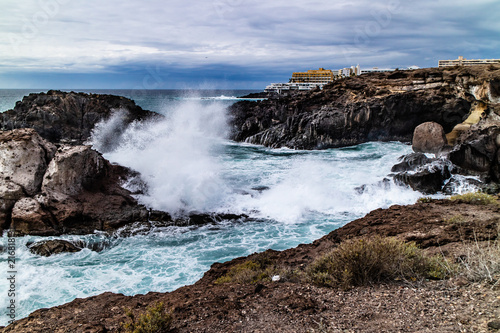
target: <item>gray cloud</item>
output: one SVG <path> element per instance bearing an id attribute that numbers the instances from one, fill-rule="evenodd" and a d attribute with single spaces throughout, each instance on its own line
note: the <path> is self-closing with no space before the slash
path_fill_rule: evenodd
<path id="1" fill-rule="evenodd" d="M 277 75 L 294 70 L 312 68 L 320 66 L 334 68 L 353 65 L 402 67 L 408 65 L 435 66 L 438 59 L 451 58 L 461 55 L 468 57 L 498 57 L 500 25 L 497 14 L 500 10 L 500 3 L 495 0 L 460 1 L 442 0 L 422 0 L 414 3 L 407 0 L 303 1 L 261 1 L 223 0 L 207 1 L 193 0 L 189 2 L 151 0 L 145 1 L 120 1 L 32 0 L 28 1 L 4 0 L 0 17 L 0 80 L 2 73 L 15 77 L 14 73 L 102 73 L 135 71 L 140 66 L 155 65 L 177 70 L 195 69 L 197 73 L 203 73 L 203 68 L 231 66 L 249 71 L 273 72 Z"/>

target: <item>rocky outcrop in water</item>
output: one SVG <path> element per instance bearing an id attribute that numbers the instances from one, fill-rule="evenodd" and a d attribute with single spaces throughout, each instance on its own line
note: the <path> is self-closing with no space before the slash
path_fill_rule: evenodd
<path id="1" fill-rule="evenodd" d="M 77 246 L 71 242 L 64 240 L 55 240 L 41 241 L 30 245 L 29 249 L 31 253 L 47 257 L 56 254 L 67 253 L 71 253 L 78 252 L 82 250 L 82 248 Z"/>
<path id="2" fill-rule="evenodd" d="M 144 227 L 152 227 L 151 220 L 162 226 L 171 225 L 200 225 L 223 220 L 240 219 L 241 215 L 219 214 L 186 213 L 183 217 L 174 218 L 166 212 L 152 211 L 141 205 L 132 197 L 131 192 L 120 186 L 131 177 L 138 177 L 137 173 L 118 165 L 113 165 L 89 146 L 81 145 L 76 146 L 62 145 L 58 148 L 46 141 L 33 129 L 19 129 L 0 133 L 0 230 L 11 228 L 18 235 L 38 235 L 42 236 L 66 234 L 89 234 L 97 230 L 112 232 L 124 226 L 142 222 Z M 133 233 L 133 230 L 121 232 L 123 235 Z"/>
<path id="3" fill-rule="evenodd" d="M 295 94 L 291 97 L 275 98 L 260 102 L 243 101 L 233 105 L 230 109 L 232 115 L 233 137 L 236 141 L 243 141 L 273 147 L 283 146 L 300 149 L 318 149 L 359 144 L 368 141 L 389 141 L 393 140 L 410 142 L 415 128 L 421 123 L 432 121 L 441 125 L 448 133 L 469 113 L 474 97 L 470 92 L 474 87 L 481 85 L 491 76 L 500 76 L 500 69 L 488 70 L 465 69 L 457 70 L 431 68 L 413 71 L 398 71 L 390 73 L 373 73 L 339 80 L 325 86 L 323 90 Z"/>
<path id="4" fill-rule="evenodd" d="M 133 101 L 124 97 L 109 95 L 54 91 L 50 90 L 46 93 L 32 94 L 23 98 L 23 100 L 16 103 L 14 109 L 6 111 L 0 114 L 0 129 L 5 130 L 24 128 L 33 128 L 45 139 L 54 143 L 82 144 L 89 138 L 96 123 L 108 119 L 115 113 L 120 113 L 120 118 L 109 136 L 118 136 L 126 125 L 136 120 L 142 120 L 159 116 L 158 114 L 144 110 Z"/>
<path id="5" fill-rule="evenodd" d="M 321 90 L 299 93 L 289 96 L 275 97 L 259 102 L 244 101 L 234 104 L 231 108 L 233 131 L 232 136 L 234 140 L 274 147 L 287 147 L 299 149 L 320 149 L 353 145 L 369 141 L 391 141 L 414 142 L 415 151 L 429 153 L 449 152 L 449 158 L 461 173 L 481 176 L 486 181 L 500 181 L 499 155 L 500 139 L 500 66 L 484 66 L 422 69 L 413 71 L 397 71 L 389 73 L 374 73 L 338 80 L 326 86 Z M 442 176 L 450 173 L 443 168 L 438 170 L 426 167 L 421 179 L 432 179 L 426 191 L 439 190 Z M 419 129 L 414 139 L 414 130 L 423 123 L 430 123 L 443 128 L 446 138 L 439 129 L 430 139 L 429 126 L 422 133 Z M 406 175 L 399 175 L 399 182 L 418 188 L 426 182 L 411 182 L 406 170 Z"/>
<path id="6" fill-rule="evenodd" d="M 91 233 L 97 230 L 113 229 L 128 223 L 146 219 L 148 215 L 147 209 L 139 205 L 127 190 L 123 189 L 120 185 L 128 176 L 129 170 L 123 167 L 111 164 L 89 146 L 62 146 L 58 149 L 44 139 L 33 129 L 19 129 L 0 133 L 0 188 L 3 192 L 0 213 L 2 228 L 13 228 L 17 234 L 48 235 L 67 233 Z"/>

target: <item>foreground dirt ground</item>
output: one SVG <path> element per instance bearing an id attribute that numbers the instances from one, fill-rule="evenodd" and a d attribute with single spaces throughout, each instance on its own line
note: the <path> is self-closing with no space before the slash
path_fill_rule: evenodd
<path id="1" fill-rule="evenodd" d="M 49 309 L 41 309 L 5 328 L 1 332 L 123 332 L 122 323 L 127 322 L 126 309 L 139 313 L 144 312 L 148 306 L 162 301 L 167 309 L 173 309 L 172 332 L 494 332 L 500 317 L 500 288 L 484 282 L 473 282 L 459 275 L 447 280 L 414 282 L 402 281 L 353 288 L 348 291 L 317 286 L 302 282 L 264 282 L 256 284 L 215 284 L 216 279 L 227 273 L 230 268 L 252 257 L 238 258 L 223 264 L 214 264 L 201 280 L 193 285 L 184 287 L 170 293 L 150 293 L 146 295 L 128 296 L 110 293 L 84 299 L 77 299 L 67 304 Z M 373 211 L 363 218 L 356 220 L 312 243 L 282 252 L 267 251 L 268 257 L 290 269 L 301 270 L 320 255 L 330 250 L 346 239 L 376 235 L 397 237 L 407 241 L 414 241 L 430 254 L 444 254 L 451 262 L 465 256 L 470 246 L 490 245 L 498 236 L 500 209 L 499 205 L 476 205 L 446 200 L 433 200 L 408 206 L 394 206 Z"/>

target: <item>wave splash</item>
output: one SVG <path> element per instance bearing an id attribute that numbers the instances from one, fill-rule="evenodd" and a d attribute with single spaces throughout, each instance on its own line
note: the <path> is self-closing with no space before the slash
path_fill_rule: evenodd
<path id="1" fill-rule="evenodd" d="M 218 202 L 225 191 L 225 187 L 219 173 L 220 167 L 216 157 L 222 141 L 226 137 L 228 128 L 225 109 L 217 104 L 204 105 L 194 102 L 186 102 L 169 112 L 163 120 L 153 120 L 140 123 L 136 122 L 131 124 L 119 137 L 119 141 L 112 150 L 105 153 L 105 157 L 111 161 L 131 168 L 141 173 L 143 179 L 148 185 L 148 193 L 138 197 L 139 201 L 151 208 L 176 213 L 197 210 L 205 211 L 211 209 Z M 91 143 L 98 151 L 103 145 L 103 138 L 109 138 L 108 133 L 113 133 L 113 129 L 117 126 L 119 116 L 113 116 L 107 121 L 98 125 L 92 136 Z"/>
<path id="2" fill-rule="evenodd" d="M 221 103 L 203 103 L 199 101 L 185 101 L 174 108 L 167 111 L 164 119 L 132 124 L 123 130 L 119 111 L 107 121 L 97 125 L 91 140 L 94 147 L 104 153 L 107 159 L 138 171 L 148 186 L 147 194 L 137 196 L 141 203 L 154 209 L 167 211 L 173 215 L 180 215 L 191 212 L 225 212 L 250 215 L 255 218 L 290 223 L 297 223 L 320 219 L 335 219 L 340 215 L 359 216 L 379 207 L 386 207 L 392 204 L 406 204 L 415 202 L 420 193 L 393 184 L 392 181 L 376 185 L 387 175 L 399 156 L 408 152 L 410 148 L 399 143 L 370 143 L 358 146 L 320 151 L 301 151 L 286 149 L 270 149 L 265 147 L 231 143 L 226 140 L 229 129 L 225 105 Z M 355 189 L 365 185 L 365 190 L 361 192 Z M 120 134 L 112 140 L 116 132 Z"/>

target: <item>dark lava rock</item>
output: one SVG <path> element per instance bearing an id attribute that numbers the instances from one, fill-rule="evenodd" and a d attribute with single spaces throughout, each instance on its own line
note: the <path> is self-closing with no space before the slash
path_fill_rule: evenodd
<path id="1" fill-rule="evenodd" d="M 47 241 L 42 241 L 31 244 L 29 247 L 30 252 L 37 255 L 44 256 L 48 257 L 54 254 L 65 253 L 69 253 L 78 252 L 82 250 L 82 248 L 76 246 L 72 243 L 68 241 L 64 240 L 51 240 Z"/>
<path id="2" fill-rule="evenodd" d="M 476 179 L 472 178 L 463 178 L 457 179 L 456 176 L 452 176 L 446 183 L 441 190 L 444 194 L 448 195 L 452 195 L 458 193 L 460 189 L 466 188 L 471 189 L 483 189 L 485 185 L 480 181 Z"/>
<path id="3" fill-rule="evenodd" d="M 232 136 L 233 140 L 274 147 L 286 147 L 298 149 L 323 149 L 354 145 L 370 141 L 397 141 L 410 142 L 415 128 L 425 122 L 434 122 L 440 124 L 448 133 L 469 113 L 473 97 L 463 95 L 462 89 L 467 89 L 476 69 L 423 69 L 403 75 L 397 76 L 385 73 L 374 73 L 335 81 L 327 85 L 320 91 L 311 91 L 257 102 L 243 101 L 234 104 L 229 108 L 233 130 Z M 456 71 L 451 76 L 450 71 Z"/>
<path id="4" fill-rule="evenodd" d="M 399 159 L 401 162 L 397 164 L 392 167 L 391 172 L 395 172 L 412 171 L 421 166 L 431 163 L 434 160 L 429 158 L 423 153 L 412 153 L 407 155 L 401 156 Z"/>
<path id="5" fill-rule="evenodd" d="M 421 192 L 425 194 L 433 194 L 441 191 L 446 180 L 451 177 L 450 166 L 444 161 L 440 163 L 434 163 L 422 166 L 413 171 L 402 172 L 394 175 L 395 184 L 410 186 L 413 190 Z"/>
<path id="6" fill-rule="evenodd" d="M 83 144 L 90 136 L 92 130 L 97 123 L 108 118 L 113 114 L 119 112 L 121 118 L 118 125 L 113 128 L 111 134 L 116 137 L 126 127 L 121 124 L 128 124 L 136 120 L 142 120 L 153 117 L 160 117 L 160 115 L 143 109 L 135 104 L 132 100 L 120 96 L 54 91 L 50 90 L 46 93 L 32 94 L 24 97 L 22 101 L 17 102 L 14 109 L 6 111 L 0 114 L 0 129 L 7 130 L 22 128 L 34 128 L 42 137 L 51 142 L 56 143 L 62 142 L 74 144 Z"/>

